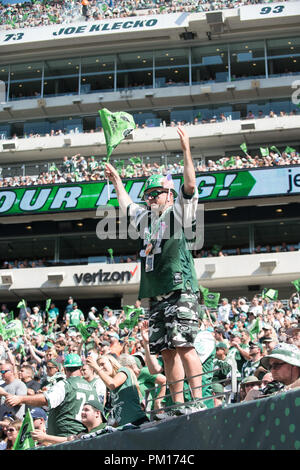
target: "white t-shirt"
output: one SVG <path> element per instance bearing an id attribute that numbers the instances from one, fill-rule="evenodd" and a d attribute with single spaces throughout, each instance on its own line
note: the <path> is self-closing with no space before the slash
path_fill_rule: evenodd
<path id="1" fill-rule="evenodd" d="M 231 308 L 230 304 L 225 304 L 227 305 L 222 305 L 219 307 L 218 308 L 218 315 L 217 320 L 220 322 L 225 322 L 229 320 L 229 315 Z"/>

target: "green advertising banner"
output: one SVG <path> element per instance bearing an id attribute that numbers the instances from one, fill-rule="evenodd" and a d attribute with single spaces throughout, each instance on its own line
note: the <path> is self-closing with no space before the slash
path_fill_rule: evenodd
<path id="1" fill-rule="evenodd" d="M 16 188 L 0 188 L 0 216 L 21 215 L 32 213 L 55 213 L 68 211 L 95 210 L 99 207 L 108 205 L 118 206 L 117 197 L 112 184 L 109 185 L 109 195 L 107 189 L 108 185 L 106 181 L 88 183 L 82 182 L 77 183 Z M 199 193 L 199 202 L 263 197 L 279 195 L 291 195 L 300 193 L 300 165 L 291 167 L 283 167 L 263 169 L 223 171 L 201 174 L 197 174 L 196 180 Z M 124 187 L 134 202 L 139 202 L 145 182 L 145 179 L 124 180 Z M 175 175 L 174 180 L 175 190 L 178 191 L 182 182 L 183 176 Z"/>

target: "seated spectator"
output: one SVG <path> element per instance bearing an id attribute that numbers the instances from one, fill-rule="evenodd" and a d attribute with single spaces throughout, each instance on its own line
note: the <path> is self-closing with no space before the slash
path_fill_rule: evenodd
<path id="1" fill-rule="evenodd" d="M 249 400 L 248 395 L 249 392 L 253 390 L 257 390 L 258 391 L 260 386 L 262 382 L 255 376 L 249 376 L 245 377 L 241 382 L 240 387 L 240 401 L 247 401 Z"/>
<path id="2" fill-rule="evenodd" d="M 6 446 L 5 450 L 13 450 L 13 447 L 17 438 L 19 431 L 21 428 L 23 420 L 17 418 L 9 424 L 6 431 L 7 433 L 7 437 Z"/>
<path id="3" fill-rule="evenodd" d="M 241 370 L 241 374 L 242 380 L 247 377 L 254 375 L 255 375 L 256 369 L 259 367 L 262 356 L 263 351 L 263 347 L 260 343 L 256 343 L 250 340 L 249 345 L 249 353 L 250 359 L 243 364 Z"/>
<path id="4" fill-rule="evenodd" d="M 105 429 L 106 425 L 103 421 L 105 421 L 103 404 L 102 404 L 97 400 L 89 400 L 85 402 L 81 412 L 81 423 L 85 426 L 86 430 L 78 434 L 71 434 L 68 436 L 60 436 L 50 435 L 43 429 L 35 429 L 31 434 L 33 439 L 41 445 L 48 445 L 70 441 L 76 440 L 89 433 L 96 433 L 97 431 L 101 431 Z"/>
<path id="5" fill-rule="evenodd" d="M 224 389 L 224 387 L 219 383 L 213 383 L 211 384 L 213 399 L 214 403 L 214 407 L 223 406 L 225 398 Z"/>
<path id="6" fill-rule="evenodd" d="M 261 365 L 267 370 L 271 371 L 273 378 L 283 384 L 286 390 L 294 389 L 300 387 L 300 351 L 298 347 L 294 345 L 284 343 L 280 343 L 267 355 L 260 359 Z"/>

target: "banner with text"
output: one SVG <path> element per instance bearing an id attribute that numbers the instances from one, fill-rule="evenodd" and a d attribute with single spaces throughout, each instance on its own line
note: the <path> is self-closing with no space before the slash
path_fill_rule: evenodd
<path id="1" fill-rule="evenodd" d="M 108 185 L 106 181 L 92 182 L 91 183 L 81 182 L 69 184 L 63 184 L 16 188 L 0 188 L 0 216 L 36 213 L 54 213 L 68 211 L 96 210 L 100 206 L 110 205 L 118 207 L 118 200 L 113 185 L 109 183 L 109 193 L 107 189 Z M 199 195 L 199 202 L 218 201 L 247 198 L 268 197 L 280 195 L 294 195 L 300 193 L 300 165 L 293 167 L 245 170 L 232 170 L 208 173 L 202 174 L 198 173 L 196 178 Z M 124 186 L 133 201 L 138 203 L 142 202 L 141 197 L 146 178 L 133 180 L 124 180 Z M 174 175 L 175 190 L 178 192 L 184 176 Z"/>
<path id="2" fill-rule="evenodd" d="M 104 20 L 69 24 L 60 24 L 53 26 L 39 27 L 38 34 L 36 34 L 36 28 L 31 28 L 17 29 L 10 31 L 0 31 L 0 45 L 15 44 L 21 44 L 71 38 L 80 38 L 107 34 L 149 31 L 166 29 L 170 28 L 187 27 L 189 13 L 184 12 L 165 15 L 157 15 L 139 16 Z"/>
<path id="3" fill-rule="evenodd" d="M 245 6 L 240 7 L 240 20 L 243 21 L 262 19 L 277 18 L 292 16 L 300 16 L 300 4 L 299 0 L 294 2 L 275 3 L 267 4 L 261 4 Z"/>

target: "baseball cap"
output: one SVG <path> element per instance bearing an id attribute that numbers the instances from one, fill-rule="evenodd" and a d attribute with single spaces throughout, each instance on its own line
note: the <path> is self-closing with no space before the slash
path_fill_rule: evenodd
<path id="1" fill-rule="evenodd" d="M 249 384 L 257 384 L 257 385 L 261 383 L 261 382 L 256 376 L 252 375 L 251 376 L 245 377 L 241 382 L 242 385 Z"/>
<path id="2" fill-rule="evenodd" d="M 224 387 L 219 383 L 213 383 L 211 384 L 212 392 L 215 394 L 223 394 L 224 392 Z"/>
<path id="3" fill-rule="evenodd" d="M 262 328 L 263 329 L 268 329 L 266 330 L 272 329 L 272 326 L 268 323 L 263 323 Z"/>
<path id="4" fill-rule="evenodd" d="M 263 345 L 261 343 L 250 341 L 249 344 L 250 348 L 251 346 L 258 347 L 262 353 L 263 349 Z"/>
<path id="5" fill-rule="evenodd" d="M 104 413 L 104 409 L 103 405 L 99 400 L 95 399 L 87 400 L 85 403 L 85 405 L 89 405 L 98 410 L 101 411 L 102 415 Z"/>
<path id="6" fill-rule="evenodd" d="M 216 349 L 228 349 L 228 345 L 227 347 L 226 343 L 222 342 L 218 342 L 216 345 Z"/>
<path id="7" fill-rule="evenodd" d="M 73 337 L 77 336 L 77 335 L 76 331 L 72 330 L 70 331 L 68 331 L 68 335 L 71 337 Z"/>
<path id="8" fill-rule="evenodd" d="M 133 354 L 133 358 L 134 358 L 138 366 L 141 368 L 145 366 L 145 362 L 144 355 L 142 353 L 138 352 Z"/>
<path id="9" fill-rule="evenodd" d="M 41 418 L 45 420 L 46 422 L 47 418 L 47 413 L 41 408 L 37 407 L 30 410 L 31 415 L 33 419 L 37 419 Z"/>
<path id="10" fill-rule="evenodd" d="M 77 367 L 81 367 L 83 365 L 82 362 L 82 361 L 79 355 L 75 353 L 69 353 L 65 358 L 64 363 L 64 367 L 69 368 Z"/>
<path id="11" fill-rule="evenodd" d="M 170 174 L 166 176 L 162 174 L 156 174 L 149 176 L 149 177 L 146 181 L 144 189 L 141 194 L 141 197 L 143 200 L 145 192 L 149 190 L 149 189 L 160 188 L 169 189 L 173 192 L 174 196 L 178 196 L 174 188 L 174 183 Z"/>
<path id="12" fill-rule="evenodd" d="M 48 361 L 47 360 L 47 365 L 52 364 L 52 366 L 57 367 L 60 371 L 61 367 L 61 364 L 56 361 L 57 360 L 52 359 Z"/>
<path id="13" fill-rule="evenodd" d="M 241 337 L 240 332 L 236 331 L 232 331 L 228 333 L 231 335 L 229 336 L 234 337 Z"/>
<path id="14" fill-rule="evenodd" d="M 220 328 L 221 327 L 217 327 L 213 329 L 215 330 L 214 331 L 218 333 L 223 335 L 223 337 L 225 333 L 224 329 Z"/>

